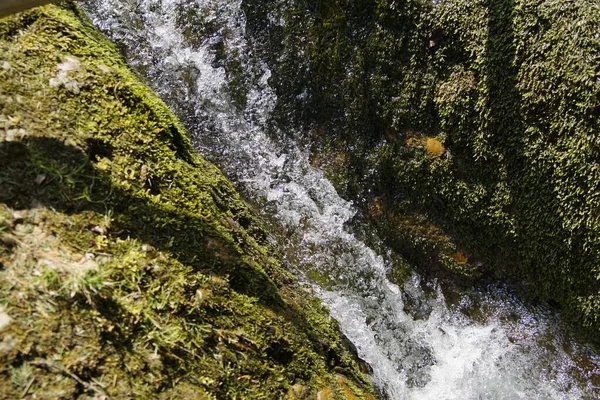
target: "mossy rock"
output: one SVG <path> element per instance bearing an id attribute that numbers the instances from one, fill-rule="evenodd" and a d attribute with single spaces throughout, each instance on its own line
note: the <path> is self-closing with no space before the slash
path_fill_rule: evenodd
<path id="1" fill-rule="evenodd" d="M 193 151 L 184 128 L 164 104 L 127 68 L 112 45 L 103 38 L 71 3 L 46 7 L 0 20 L 0 305 L 0 398 L 17 398 L 35 394 L 36 398 L 189 398 L 208 399 L 245 398 L 260 399 L 289 398 L 290 393 L 300 393 L 298 398 L 313 398 L 326 385 L 335 398 L 373 398 L 373 387 L 359 369 L 356 356 L 343 346 L 339 329 L 318 301 L 295 283 L 293 275 L 283 268 L 260 220 L 218 169 Z"/>
<path id="2" fill-rule="evenodd" d="M 446 264 L 454 272 L 515 283 L 525 296 L 559 305 L 562 314 L 590 328 L 596 338 L 600 327 L 600 186 L 600 81 L 598 73 L 600 10 L 592 0 L 566 4 L 549 0 L 453 1 L 421 1 L 363 0 L 356 2 L 295 0 L 278 9 L 267 2 L 245 2 L 250 27 L 267 37 L 268 49 L 287 44 L 282 57 L 271 59 L 272 80 L 282 104 L 277 106 L 283 116 L 294 113 L 307 129 L 318 151 L 339 153 L 350 169 L 329 163 L 329 174 L 345 196 L 362 201 L 366 215 L 374 198 L 384 199 L 393 213 L 406 212 L 407 216 L 422 215 L 447 235 L 449 245 L 457 248 Z M 406 239 L 406 229 L 394 229 L 384 213 L 376 218 L 382 236 L 408 258 L 428 258 L 417 234 Z M 280 14 L 286 21 L 284 28 L 269 28 L 266 10 Z M 413 147 L 408 141 L 414 132 L 433 140 Z M 465 256 L 473 267 L 461 270 Z"/>

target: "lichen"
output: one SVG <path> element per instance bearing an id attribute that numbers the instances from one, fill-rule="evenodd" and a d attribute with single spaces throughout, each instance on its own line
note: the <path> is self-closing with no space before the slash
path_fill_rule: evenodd
<path id="1" fill-rule="evenodd" d="M 312 399 L 324 386 L 337 398 L 373 398 L 373 388 L 358 367 L 356 356 L 342 344 L 339 329 L 316 299 L 300 289 L 267 240 L 268 232 L 220 171 L 193 151 L 185 130 L 164 104 L 127 69 L 114 47 L 101 36 L 71 3 L 41 8 L 0 21 L 0 275 L 0 398 L 17 398 L 35 394 L 36 398 L 219 398 L 295 398 L 293 392 Z"/>

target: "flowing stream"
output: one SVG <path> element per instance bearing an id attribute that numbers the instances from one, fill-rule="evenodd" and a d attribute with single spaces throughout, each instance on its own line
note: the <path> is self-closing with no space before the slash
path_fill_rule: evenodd
<path id="1" fill-rule="evenodd" d="M 560 325 L 559 317 L 542 308 L 528 307 L 502 287 L 474 288 L 460 294 L 457 301 L 447 302 L 436 282 L 424 282 L 415 272 L 401 288 L 388 280 L 387 275 L 393 263 L 386 250 L 375 251 L 359 239 L 352 221 L 356 213 L 351 203 L 341 198 L 321 171 L 311 166 L 308 153 L 268 121 L 278 98 L 269 84 L 270 70 L 254 53 L 253 38 L 247 36 L 240 0 L 95 0 L 82 5 L 89 16 L 118 46 L 128 61 L 183 120 L 192 135 L 197 150 L 216 163 L 277 227 L 275 235 L 286 261 L 323 301 L 364 360 L 372 366 L 372 379 L 383 395 L 391 399 L 566 399 L 597 398 L 600 358 L 584 345 L 576 343 Z M 282 23 L 273 15 L 273 24 Z"/>

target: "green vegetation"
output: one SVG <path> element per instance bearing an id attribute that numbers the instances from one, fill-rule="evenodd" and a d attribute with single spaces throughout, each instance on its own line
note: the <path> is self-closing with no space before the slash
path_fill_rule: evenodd
<path id="1" fill-rule="evenodd" d="M 281 13 L 289 23 L 283 28 L 266 29 L 271 46 L 284 42 L 290 51 L 283 60 L 272 60 L 273 82 L 282 89 L 277 93 L 287 104 L 280 106 L 281 116 L 294 110 L 325 154 L 343 153 L 335 158 L 345 162 L 324 164 L 341 191 L 350 197 L 364 195 L 364 187 L 370 189 L 365 206 L 386 237 L 408 260 L 433 268 L 442 267 L 461 274 L 492 279 L 502 278 L 520 283 L 524 293 L 539 299 L 557 302 L 569 316 L 598 332 L 600 325 L 600 77 L 598 69 L 600 10 L 593 1 L 512 0 L 490 1 L 444 0 L 439 2 L 374 0 L 318 2 L 299 0 L 270 11 Z M 266 26 L 267 5 L 247 6 L 251 26 Z M 442 144 L 440 157 L 432 157 L 422 139 L 431 138 Z"/>
<path id="2" fill-rule="evenodd" d="M 0 21 L 0 398 L 101 398 L 272 399 L 276 398 L 369 399 L 375 396 L 351 349 L 344 346 L 338 328 L 315 298 L 297 285 L 268 243 L 268 232 L 218 169 L 194 153 L 182 126 L 161 101 L 128 70 L 114 49 L 71 4 L 48 6 Z"/>

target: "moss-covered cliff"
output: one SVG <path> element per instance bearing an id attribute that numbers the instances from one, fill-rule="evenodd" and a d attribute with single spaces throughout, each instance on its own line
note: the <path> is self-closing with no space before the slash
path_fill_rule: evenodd
<path id="1" fill-rule="evenodd" d="M 260 222 L 218 169 L 194 153 L 183 128 L 167 109 L 125 66 L 112 46 L 69 4 L 60 7 L 48 6 L 0 21 L 0 398 L 143 398 L 362 399 L 373 398 L 373 389 L 361 372 L 351 350 L 344 346 L 339 330 L 316 299 L 295 284 L 293 276 L 283 269 Z"/>
<path id="2" fill-rule="evenodd" d="M 271 60 L 283 102 L 280 116 L 293 112 L 312 132 L 324 157 L 317 156 L 314 161 L 328 168 L 333 179 L 348 196 L 364 196 L 364 187 L 369 189 L 364 206 L 393 246 L 416 264 L 476 276 L 508 278 L 520 282 L 531 297 L 556 301 L 574 318 L 597 330 L 600 326 L 600 94 L 599 49 L 600 10 L 593 1 L 567 2 L 540 0 L 465 1 L 445 0 L 440 2 L 371 0 L 317 2 L 306 0 L 275 8 L 270 4 L 246 4 L 252 30 L 267 37 L 270 46 L 286 46 L 286 57 Z M 284 27 L 271 26 L 268 13 L 279 13 L 288 21 Z"/>

